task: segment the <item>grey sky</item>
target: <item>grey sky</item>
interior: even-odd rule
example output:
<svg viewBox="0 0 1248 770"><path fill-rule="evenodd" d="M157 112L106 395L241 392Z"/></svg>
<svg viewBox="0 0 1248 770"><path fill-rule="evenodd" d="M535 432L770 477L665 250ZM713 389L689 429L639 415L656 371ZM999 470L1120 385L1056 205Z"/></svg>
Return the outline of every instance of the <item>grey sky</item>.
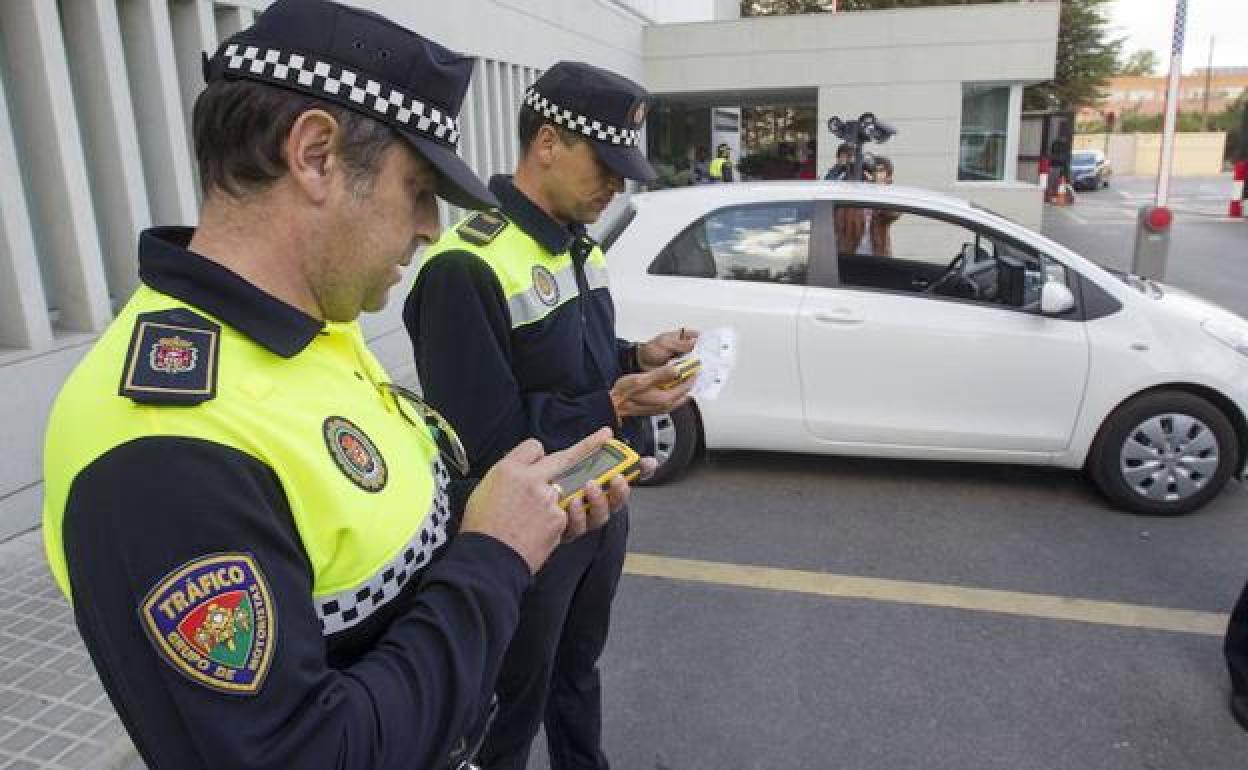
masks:
<svg viewBox="0 0 1248 770"><path fill-rule="evenodd" d="M1208 61L1211 34L1215 38L1213 66L1248 66L1248 0L1188 0L1186 33L1183 51L1183 71L1189 72L1197 67L1205 67ZM1110 20L1114 34L1127 37L1124 47L1125 52L1149 48L1157 51L1162 65L1160 75L1168 71L1175 5L1176 0L1114 0L1111 6Z"/></svg>

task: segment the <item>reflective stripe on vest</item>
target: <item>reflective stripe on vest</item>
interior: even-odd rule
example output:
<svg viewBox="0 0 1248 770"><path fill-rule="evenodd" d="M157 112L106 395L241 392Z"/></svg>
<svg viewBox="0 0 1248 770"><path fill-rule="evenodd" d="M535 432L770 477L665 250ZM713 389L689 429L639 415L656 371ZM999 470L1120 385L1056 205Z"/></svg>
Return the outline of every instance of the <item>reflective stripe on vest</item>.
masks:
<svg viewBox="0 0 1248 770"><path fill-rule="evenodd" d="M480 246L460 237L456 228L447 229L438 241L428 248L421 268L438 255L449 251L464 251L477 255L492 269L498 280L507 303L513 329L541 321L562 305L579 296L580 292L576 281L573 262L568 251L552 255L513 222L486 246ZM589 290L609 288L609 280L606 257L596 245L583 266Z"/></svg>

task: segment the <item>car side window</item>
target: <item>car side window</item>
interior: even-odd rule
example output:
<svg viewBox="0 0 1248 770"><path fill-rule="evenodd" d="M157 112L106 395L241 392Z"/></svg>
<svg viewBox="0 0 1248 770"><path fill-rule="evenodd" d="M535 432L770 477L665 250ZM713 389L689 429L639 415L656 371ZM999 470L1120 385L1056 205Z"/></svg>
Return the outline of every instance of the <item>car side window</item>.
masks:
<svg viewBox="0 0 1248 770"><path fill-rule="evenodd" d="M649 272L654 274L774 283L805 284L809 265L812 203L805 201L744 205L719 209L696 221L673 239L650 266Z"/></svg>
<svg viewBox="0 0 1248 770"><path fill-rule="evenodd" d="M968 255L973 265L993 258L990 244L977 243L974 231L962 225L914 212L882 207L837 206L834 218L839 280L842 285L916 293L941 291L953 295L958 289L951 280L940 281Z"/></svg>
<svg viewBox="0 0 1248 770"><path fill-rule="evenodd" d="M1058 281L1070 287L1070 278L1066 268L1054 260L1003 237L961 223L909 211L840 206L835 213L839 277L841 285L920 294L999 305L1027 310L1039 310L1041 289L1047 281Z"/></svg>

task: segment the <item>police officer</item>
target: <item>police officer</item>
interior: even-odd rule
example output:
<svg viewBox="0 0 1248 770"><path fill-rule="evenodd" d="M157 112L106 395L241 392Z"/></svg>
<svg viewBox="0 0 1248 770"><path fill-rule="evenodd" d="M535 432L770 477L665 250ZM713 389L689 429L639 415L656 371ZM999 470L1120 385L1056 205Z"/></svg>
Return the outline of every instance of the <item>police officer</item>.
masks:
<svg viewBox="0 0 1248 770"><path fill-rule="evenodd" d="M522 156L514 176L494 176L489 185L500 201L500 210L475 214L444 235L429 251L404 310L424 393L459 426L472 462L492 463L517 437L535 435L548 450L565 447L603 426L616 426L645 455L642 417L671 411L685 401L690 384L663 389L677 374L669 359L692 349L697 334L672 330L638 346L616 338L605 255L584 229L601 215L626 178L650 181L656 176L639 148L648 95L635 82L583 63L559 62L544 73L526 94L518 120ZM538 576L535 589L526 597L521 619L498 682L500 711L480 756L486 769L524 768L532 740L544 719L552 769L608 767L600 745L601 705L597 661L606 640L611 604L622 566L629 520L619 511L601 531L559 548Z"/></svg>
<svg viewBox="0 0 1248 770"><path fill-rule="evenodd" d="M1224 653L1231 682L1230 709L1233 717L1244 730L1248 730L1248 585L1246 585L1240 595L1230 616L1227 630L1224 641Z"/></svg>
<svg viewBox="0 0 1248 770"><path fill-rule="evenodd" d="M195 104L194 137L205 196L198 229L155 228L140 235L140 287L67 381L53 409L46 444L44 531L51 572L73 603L76 621L106 690L146 764L156 770L220 768L444 768L468 754L531 578L557 543L600 525L628 498L623 483L564 514L552 479L607 439L605 430L567 452L547 455L532 439L507 452L477 486L448 483L448 462L466 471L462 449L449 426L414 396L395 386L367 348L356 317L380 308L415 247L437 236L436 194L458 205L482 209L496 201L455 154L458 109L469 82L472 61L370 13L319 0L279 0L204 62L208 87Z"/></svg>
<svg viewBox="0 0 1248 770"><path fill-rule="evenodd" d="M734 168L731 162L731 149L727 144L721 143L717 148L716 157L709 163L709 176L712 182L732 182L734 178Z"/></svg>

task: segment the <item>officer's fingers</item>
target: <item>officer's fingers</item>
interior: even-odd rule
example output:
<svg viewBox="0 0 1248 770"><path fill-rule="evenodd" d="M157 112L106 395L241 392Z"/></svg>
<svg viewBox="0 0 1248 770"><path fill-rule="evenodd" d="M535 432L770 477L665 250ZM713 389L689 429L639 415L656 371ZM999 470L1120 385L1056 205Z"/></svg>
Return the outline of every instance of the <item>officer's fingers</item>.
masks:
<svg viewBox="0 0 1248 770"><path fill-rule="evenodd" d="M658 462L656 458L652 457L642 457L640 463L640 480L647 480L653 476L658 467Z"/></svg>
<svg viewBox="0 0 1248 770"><path fill-rule="evenodd" d="M553 452L537 461L533 466L533 471L542 478L548 480L555 478L595 451L607 442L612 436L612 429L604 427L584 438L576 444L563 450Z"/></svg>
<svg viewBox="0 0 1248 770"><path fill-rule="evenodd" d="M611 505L608 493L598 484L591 484L586 486L586 494L587 530L593 530L604 525L614 509Z"/></svg>
<svg viewBox="0 0 1248 770"><path fill-rule="evenodd" d="M536 438L529 438L514 447L502 460L509 461L522 465L528 466L533 464L545 456L545 452L541 443Z"/></svg>
<svg viewBox="0 0 1248 770"><path fill-rule="evenodd" d="M631 494L631 489L627 480L621 475L617 475L612 478L607 486L604 502L608 511L613 513L618 511L624 507L627 503Z"/></svg>
<svg viewBox="0 0 1248 770"><path fill-rule="evenodd" d="M581 495L569 502L566 508L566 524L560 540L565 543L575 539L585 533L587 529L587 507L585 496Z"/></svg>

